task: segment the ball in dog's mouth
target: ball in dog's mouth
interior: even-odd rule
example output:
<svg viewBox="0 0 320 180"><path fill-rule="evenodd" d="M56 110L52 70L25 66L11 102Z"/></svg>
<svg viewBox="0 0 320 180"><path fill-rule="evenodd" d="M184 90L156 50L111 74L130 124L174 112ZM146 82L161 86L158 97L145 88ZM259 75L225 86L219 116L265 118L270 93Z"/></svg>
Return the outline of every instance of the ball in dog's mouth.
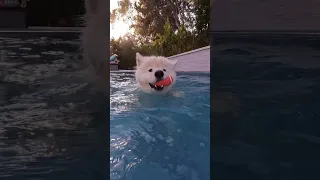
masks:
<svg viewBox="0 0 320 180"><path fill-rule="evenodd" d="M163 90L164 86L162 85L160 86L156 85L158 82L163 80L161 77L159 80L158 78L154 84L150 83L149 84L151 88L157 90L155 91L159 91Z"/></svg>
<svg viewBox="0 0 320 180"><path fill-rule="evenodd" d="M149 84L151 88L157 90L155 91L159 91L163 90L164 86L158 86L154 84L150 83Z"/></svg>

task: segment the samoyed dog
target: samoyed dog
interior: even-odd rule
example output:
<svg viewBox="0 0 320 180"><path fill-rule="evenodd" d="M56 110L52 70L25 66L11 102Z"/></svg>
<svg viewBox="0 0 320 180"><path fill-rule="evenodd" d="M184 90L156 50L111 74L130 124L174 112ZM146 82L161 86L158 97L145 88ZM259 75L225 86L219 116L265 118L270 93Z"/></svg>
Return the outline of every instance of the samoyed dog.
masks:
<svg viewBox="0 0 320 180"><path fill-rule="evenodd" d="M161 94L165 94L169 92L176 81L176 73L175 68L174 68L177 62L177 60L170 60L164 57L160 56L142 56L141 54L137 53L136 54L136 64L137 66L135 75L138 87L138 88L144 92L149 93ZM168 86L156 86L155 84L160 81L164 79L169 76L173 77L172 78L172 83Z"/></svg>
<svg viewBox="0 0 320 180"><path fill-rule="evenodd" d="M85 26L83 29L81 40L83 53L83 57L89 68L89 76L100 85L107 85L110 80L110 67L108 58L109 56L109 46L110 36L108 32L110 17L110 10L106 8L109 1L105 0L85 0L85 6L86 10L85 19ZM177 61L168 59L161 56L143 56L138 53L137 52L136 57L137 68L136 73L136 77L138 88L144 92L148 93L165 94L170 91L176 80L176 74L174 67ZM163 87L156 87L155 83L160 80L166 78L167 76L171 76L173 81L171 85Z"/></svg>

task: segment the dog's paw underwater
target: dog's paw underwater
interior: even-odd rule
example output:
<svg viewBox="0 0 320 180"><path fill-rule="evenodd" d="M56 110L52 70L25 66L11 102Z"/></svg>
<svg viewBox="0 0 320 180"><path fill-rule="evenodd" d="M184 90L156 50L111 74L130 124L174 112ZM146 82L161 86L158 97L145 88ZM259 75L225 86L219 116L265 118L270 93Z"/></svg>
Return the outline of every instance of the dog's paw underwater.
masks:
<svg viewBox="0 0 320 180"><path fill-rule="evenodd" d="M137 52L136 57L136 62L137 66L136 73L136 80L138 84L138 88L143 91L147 93L151 93L164 94L170 91L170 90L175 83L176 81L176 72L174 68L177 62L176 60L171 60L161 56L143 56Z"/></svg>

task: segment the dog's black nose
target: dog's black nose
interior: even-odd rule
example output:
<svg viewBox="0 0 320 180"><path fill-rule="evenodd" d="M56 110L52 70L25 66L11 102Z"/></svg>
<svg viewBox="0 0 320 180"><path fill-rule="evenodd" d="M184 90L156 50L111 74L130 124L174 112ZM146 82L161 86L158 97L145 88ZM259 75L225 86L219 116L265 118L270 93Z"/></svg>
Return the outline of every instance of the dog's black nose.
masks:
<svg viewBox="0 0 320 180"><path fill-rule="evenodd" d="M157 71L156 71L154 75L155 75L155 77L159 79L163 77L164 75L163 71L159 70Z"/></svg>

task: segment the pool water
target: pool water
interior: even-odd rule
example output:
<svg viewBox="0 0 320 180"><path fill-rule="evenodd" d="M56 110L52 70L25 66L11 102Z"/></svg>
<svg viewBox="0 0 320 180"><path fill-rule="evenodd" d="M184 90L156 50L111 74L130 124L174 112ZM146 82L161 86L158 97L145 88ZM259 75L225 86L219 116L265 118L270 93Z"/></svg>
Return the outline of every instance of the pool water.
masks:
<svg viewBox="0 0 320 180"><path fill-rule="evenodd" d="M210 77L208 73L179 73L177 77L177 83L172 90L183 92L183 97L165 96L156 96L143 93L136 89L134 77L134 73L111 73L110 112L110 176L112 180L128 179L137 180L173 180L177 179L182 180L209 180L210 176Z"/></svg>
<svg viewBox="0 0 320 180"><path fill-rule="evenodd" d="M212 151L212 179L278 180L320 179L319 171L320 133L319 129L320 125L319 117L320 97L319 93L320 87L320 37L312 34L298 35L246 34L247 35L222 34L214 34L213 48L212 83L212 106L213 112L211 133Z"/></svg>
<svg viewBox="0 0 320 180"><path fill-rule="evenodd" d="M0 179L5 180L36 179L80 179L108 179L109 159L109 111L105 109L109 104L108 96L99 92L94 86L86 81L81 72L82 68L82 63L79 53L79 43L78 34L72 33L9 33L0 34L0 155Z"/></svg>
<svg viewBox="0 0 320 180"><path fill-rule="evenodd" d="M111 95L101 92L101 88L88 82L83 71L83 62L79 53L79 34L75 33L0 33L0 176L0 180L43 179L47 180L66 179L92 180L109 179L134 180L154 179L168 180L172 179L209 180L209 139L210 134L209 111L209 74L180 74L175 90L184 92L185 96L180 98L159 96L155 97L138 93L133 87L133 74L111 74Z"/></svg>

